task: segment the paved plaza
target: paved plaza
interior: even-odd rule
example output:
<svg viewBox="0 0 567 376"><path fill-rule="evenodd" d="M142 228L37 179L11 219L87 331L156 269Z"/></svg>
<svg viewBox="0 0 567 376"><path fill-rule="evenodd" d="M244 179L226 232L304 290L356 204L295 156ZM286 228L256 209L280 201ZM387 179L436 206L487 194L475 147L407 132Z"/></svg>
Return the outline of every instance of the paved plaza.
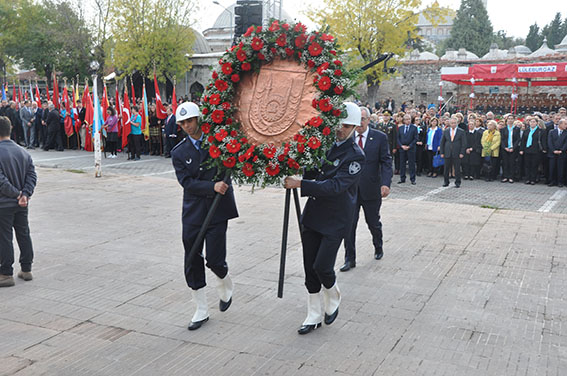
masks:
<svg viewBox="0 0 567 376"><path fill-rule="evenodd" d="M94 179L92 154L81 152L32 152L40 178L29 209L35 253L34 281L17 280L15 287L0 289L0 375L446 375L567 375L567 201L566 190L538 185L466 182L459 188L440 189L443 180L420 177L417 186L393 184L393 193L382 205L385 257L375 262L369 233L363 222L359 225L357 268L337 275L343 298L337 321L302 337L295 332L306 315L306 295L296 217L291 216L284 298L276 298L284 190L279 188L254 189L245 186L235 189L240 218L230 221L228 236L228 261L235 285L234 302L228 311L220 313L214 284L207 286L211 320L195 333L185 329L195 309L183 277L183 250L181 242L181 189L173 175L170 160L143 156L141 161L103 160L103 178ZM342 249L335 265L342 265Z"/></svg>

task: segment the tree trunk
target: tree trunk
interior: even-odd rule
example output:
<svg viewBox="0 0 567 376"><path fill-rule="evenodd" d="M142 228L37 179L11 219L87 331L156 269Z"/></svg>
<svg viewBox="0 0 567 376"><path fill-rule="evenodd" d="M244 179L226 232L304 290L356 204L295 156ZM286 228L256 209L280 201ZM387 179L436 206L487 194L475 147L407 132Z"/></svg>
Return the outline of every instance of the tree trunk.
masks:
<svg viewBox="0 0 567 376"><path fill-rule="evenodd" d="M372 107L377 102L378 98L378 90L380 86L380 82L379 81L375 81L373 77L371 76L367 76L367 101L371 106Z"/></svg>

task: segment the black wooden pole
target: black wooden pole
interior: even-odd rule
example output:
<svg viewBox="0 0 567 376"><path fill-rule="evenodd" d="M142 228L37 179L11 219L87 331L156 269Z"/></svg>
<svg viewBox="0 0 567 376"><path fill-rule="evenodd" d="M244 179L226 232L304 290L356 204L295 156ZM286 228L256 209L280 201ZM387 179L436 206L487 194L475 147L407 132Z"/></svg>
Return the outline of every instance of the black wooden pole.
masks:
<svg viewBox="0 0 567 376"><path fill-rule="evenodd" d="M286 259L287 243L289 223L290 202L291 194L291 189L286 189L285 201L284 208L284 216L281 247L280 264L279 277L277 297L282 299L283 295L283 288L285 273L285 263Z"/></svg>
<svg viewBox="0 0 567 376"><path fill-rule="evenodd" d="M302 241L302 235L301 216L301 208L297 188L294 188L293 191L294 201L296 213L298 224L300 236L300 237Z"/></svg>

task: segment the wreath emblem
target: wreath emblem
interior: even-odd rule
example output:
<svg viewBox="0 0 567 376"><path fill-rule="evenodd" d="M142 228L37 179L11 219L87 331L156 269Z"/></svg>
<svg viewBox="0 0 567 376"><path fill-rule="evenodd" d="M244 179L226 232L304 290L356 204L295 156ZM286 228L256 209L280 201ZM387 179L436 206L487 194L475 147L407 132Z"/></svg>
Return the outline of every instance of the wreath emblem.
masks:
<svg viewBox="0 0 567 376"><path fill-rule="evenodd" d="M345 115L343 103L351 93L352 80L349 73L344 71L342 62L337 56L338 45L334 37L323 31L307 33L306 27L300 23L282 23L278 20L271 20L271 25L266 31L260 26L251 26L235 45L221 57L201 100L202 130L205 135L203 146L208 149L211 165L217 167L219 171L230 170L233 178L236 182L262 185L278 183L282 177L299 173L303 167L310 169L319 167L326 161L325 153L335 140L335 130ZM300 102L305 100L306 93L312 97L307 99L309 111L302 111ZM248 84L253 90L238 90L241 83ZM290 61L302 68L289 71Z"/></svg>

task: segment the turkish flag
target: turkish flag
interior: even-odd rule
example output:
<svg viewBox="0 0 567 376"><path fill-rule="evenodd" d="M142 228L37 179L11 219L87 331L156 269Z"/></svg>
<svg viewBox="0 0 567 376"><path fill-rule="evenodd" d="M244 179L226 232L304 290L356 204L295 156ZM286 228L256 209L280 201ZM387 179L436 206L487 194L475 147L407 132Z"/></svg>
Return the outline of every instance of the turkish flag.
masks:
<svg viewBox="0 0 567 376"><path fill-rule="evenodd" d="M71 115L72 117L70 102L68 95L68 91L66 85L64 88L62 101L65 108L65 113L64 126L65 132L67 136L68 137L72 136L74 133L72 121Z"/></svg>
<svg viewBox="0 0 567 376"><path fill-rule="evenodd" d="M55 73L53 83L54 87L53 88L53 103L55 107L55 108L60 109L59 98L59 89Z"/></svg>
<svg viewBox="0 0 567 376"><path fill-rule="evenodd" d="M118 136L121 137L122 133L122 112L121 107L120 98L118 90L118 82L116 83L115 100L115 108L118 119L118 123L119 127L118 128Z"/></svg>
<svg viewBox="0 0 567 376"><path fill-rule="evenodd" d="M84 103L86 111L85 116L85 122L87 126L86 130L85 145L85 151L93 151L94 149L92 141L92 137L91 130L93 124L94 118L94 109L92 99L88 91L85 90L86 94L86 103Z"/></svg>
<svg viewBox="0 0 567 376"><path fill-rule="evenodd" d="M107 93L107 89L105 84L104 87L102 101L101 105L103 113L102 116L103 116L103 120L106 121L108 115L107 112L108 106L109 108L109 103Z"/></svg>
<svg viewBox="0 0 567 376"><path fill-rule="evenodd" d="M174 115L175 115L177 107L177 102L175 86L173 86L172 99L172 110Z"/></svg>
<svg viewBox="0 0 567 376"><path fill-rule="evenodd" d="M124 99L122 109L122 123L123 127L122 134L122 148L126 147L128 143L128 136L131 131L131 125L130 121L131 115L131 111L128 94L127 90L125 87L124 95Z"/></svg>
<svg viewBox="0 0 567 376"><path fill-rule="evenodd" d="M154 72L154 82L156 101L156 115L158 119L164 119L167 117L167 113L162 101L159 90L159 86L157 80L156 74Z"/></svg>
<svg viewBox="0 0 567 376"><path fill-rule="evenodd" d="M37 83L36 84L35 93L36 99L35 97L38 107L39 108L43 107L42 106L40 94L39 89Z"/></svg>

